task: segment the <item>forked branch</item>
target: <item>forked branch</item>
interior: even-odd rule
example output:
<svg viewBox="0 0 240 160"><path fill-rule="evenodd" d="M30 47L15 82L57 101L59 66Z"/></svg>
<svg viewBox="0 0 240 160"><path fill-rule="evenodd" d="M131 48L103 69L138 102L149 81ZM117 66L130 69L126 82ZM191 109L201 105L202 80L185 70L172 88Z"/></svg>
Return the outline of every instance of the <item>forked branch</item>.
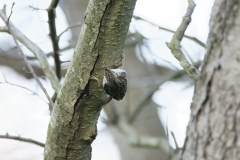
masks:
<svg viewBox="0 0 240 160"><path fill-rule="evenodd" d="M49 101L49 105L51 109L53 107L53 103L45 88L44 87L35 73L30 63L29 63L27 58L21 49L21 47L20 47L15 35L15 34L12 33L12 29L10 25L9 26L10 22L11 21L9 21L11 17L13 11L11 9L11 13L9 17L7 18L2 16L1 12L3 11L0 11L0 15L3 20L8 28L9 31L12 35L14 41L19 50L19 51L22 56L24 60L27 65L27 66L30 71L30 72L33 76L45 94ZM13 2L12 9L14 5L14 4Z"/></svg>
<svg viewBox="0 0 240 160"><path fill-rule="evenodd" d="M16 39L29 49L37 58L39 61L42 67L44 73L51 83L53 89L58 93L60 89L61 86L59 81L54 71L48 62L47 58L43 51L34 43L29 39L19 30L9 21L8 26L8 33L10 28L11 30L11 34L14 35L15 39ZM6 23L8 18L7 17L3 8L1 11L0 9L0 16L4 21Z"/></svg>
<svg viewBox="0 0 240 160"><path fill-rule="evenodd" d="M188 7L186 13L183 18L181 23L177 30L173 36L171 41L170 43L166 43L167 47L170 49L174 57L178 60L180 64L192 79L195 79L199 72L186 58L181 49L181 47L180 43L188 26L191 21L191 16L194 10L195 6L195 4L193 0L188 0Z"/></svg>

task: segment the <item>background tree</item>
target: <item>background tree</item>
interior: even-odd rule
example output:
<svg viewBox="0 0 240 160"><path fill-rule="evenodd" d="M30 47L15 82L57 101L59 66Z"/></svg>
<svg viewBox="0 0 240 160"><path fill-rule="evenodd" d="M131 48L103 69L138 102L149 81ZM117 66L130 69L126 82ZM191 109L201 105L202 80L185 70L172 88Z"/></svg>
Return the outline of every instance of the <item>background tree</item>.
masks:
<svg viewBox="0 0 240 160"><path fill-rule="evenodd" d="M191 119L188 128L186 143L183 150L182 159L239 159L240 156L239 151L239 124L238 126L239 118L239 77L239 39L237 35L239 34L239 26L238 24L240 16L239 11L240 6L239 1L229 0L215 0L214 6L212 11L210 23L210 31L207 44L207 50L200 76L196 79L195 88L195 92L193 100Z"/></svg>
<svg viewBox="0 0 240 160"><path fill-rule="evenodd" d="M172 67L177 64L171 64L172 66L160 64L156 59L153 63L149 57L154 57L155 60L154 54L149 54L151 51L150 43L151 39L145 37L136 29L131 28L124 46L129 47L124 50L125 55L124 68L129 73L129 89L126 98L122 101L118 103L112 102L104 109L108 116L108 120L105 121L111 130L120 149L122 159L159 159L160 156L162 159L167 158L166 154L171 154L166 140L159 137L164 135L163 128L160 123L157 112L156 106L158 106L151 98L155 91L165 82L175 79L176 82L187 82L187 86L191 86L193 84L191 79L187 77L185 72L180 68ZM67 17L69 25L68 29L72 30L73 36L69 44L62 47L60 38L65 35L54 31L54 26L58 26L54 18L55 9L58 3L57 1L52 1L47 10L49 21L50 38L52 43L53 52L45 51L49 61L53 55L55 63L56 73L58 78L65 74L68 67L68 63L63 55L64 50L74 48L77 42L79 31L75 26L79 26L79 21L83 22L83 15L87 2L83 1L79 2L73 1L67 3L61 0L59 4ZM86 83L93 84L93 89L99 88L96 81L88 81L89 76L85 76ZM151 24L153 26L165 31L171 37L174 31ZM104 50L115 46L112 46L99 44L102 52L99 54L106 54ZM103 59L105 59L110 62L116 62L117 57L110 55ZM198 40L185 35L186 39L192 40L193 45L196 41L201 46L205 45ZM163 126L167 128L167 138L172 139L176 139L166 125ZM16 66L15 68L22 74L31 77L27 72L22 71L22 67ZM139 17L135 16L132 22L144 22L149 23ZM41 76L41 68L32 61L30 62L37 67L40 72L37 72L38 76ZM99 69L98 72L102 72L101 63L95 63ZM71 126L70 130L68 130L68 135L64 135L64 139L70 135L71 131L69 131L75 128ZM57 146L57 148L64 148L65 143L61 142L63 146ZM4 60L4 64L11 66L14 63L6 63ZM70 153L73 150L68 150L69 152L68 156L75 156ZM14 138L7 134L4 138ZM37 58L29 56L27 57L33 60ZM193 63L198 62L197 58L194 58ZM117 67L121 63L117 63L112 67ZM146 47L148 50L148 59L146 55ZM51 83L52 79L45 74ZM89 21L89 24L95 23L95 21ZM94 105L98 103L97 101L92 101ZM61 156L66 156L64 151L63 151ZM82 10L79 10L78 6L82 6ZM71 83L71 85L78 85L78 83ZM57 152L56 148L53 145L52 148ZM92 69L90 64L87 70ZM94 77L103 76L103 74L100 74ZM9 54L4 54L4 57L9 56ZM187 56L188 60L191 60L190 56ZM70 96L72 99L74 102L74 96ZM52 135L59 133L54 131ZM188 53L183 49L186 56ZM6 57L10 60L14 60L12 58ZM31 7L36 10L36 6ZM76 11L80 12L80 14L76 14ZM144 59L144 64L140 59ZM82 94L80 89L78 94ZM53 115L58 112L53 111ZM2 31L8 31L3 28ZM73 124L78 124L73 121L72 120ZM27 46L23 41L22 44ZM71 55L66 58L70 59ZM90 144L91 140L86 143ZM90 33L94 35L94 31ZM12 56L16 59L16 55ZM61 73L58 71L60 67ZM82 136L78 136L75 138L79 138ZM54 138L55 137L49 137L49 139ZM39 12L46 12L44 11L36 11ZM66 78L64 83L67 83ZM103 25L102 28L107 27ZM110 32L103 34L110 34ZM91 46L93 44L87 43ZM166 48L165 44L163 43L164 47ZM137 43L136 50L134 50ZM97 55L94 53L93 57ZM99 104L102 100L100 98ZM67 107L63 109L66 111ZM64 120L67 119L59 117ZM106 35L104 37L108 39ZM135 51L137 54L133 54ZM82 83L80 78L80 84ZM70 89L72 92L74 89ZM175 145L178 145L176 141ZM101 17L100 13L98 16ZM130 144L135 146L128 145Z"/></svg>

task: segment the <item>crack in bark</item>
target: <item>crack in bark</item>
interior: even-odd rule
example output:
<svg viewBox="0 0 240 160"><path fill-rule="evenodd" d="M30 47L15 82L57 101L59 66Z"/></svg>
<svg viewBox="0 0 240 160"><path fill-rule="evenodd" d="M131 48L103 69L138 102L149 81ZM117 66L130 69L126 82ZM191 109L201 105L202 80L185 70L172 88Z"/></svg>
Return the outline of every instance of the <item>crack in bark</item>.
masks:
<svg viewBox="0 0 240 160"><path fill-rule="evenodd" d="M228 109L225 111L224 116L225 120L224 118L224 128L222 134L221 132L221 136L226 133L224 133L224 132L227 127L227 117L226 119L227 115L227 111L230 110L231 106L231 104L229 108L228 106ZM228 149L229 148L225 147L226 145L226 140L224 143L223 141L223 145L224 147L222 148L225 148L224 152L222 158L222 160L224 160Z"/></svg>
<svg viewBox="0 0 240 160"><path fill-rule="evenodd" d="M86 92L87 91L87 94L90 92L88 91L87 90L89 89L90 81L91 81L89 78L88 82L85 87L83 93L81 93L80 97L79 97L74 105L74 110L71 121L70 120L69 125L71 124L75 115L77 111L76 112L79 103L82 98ZM77 127L73 133L73 136L69 139L68 143L69 142L66 149L66 157L64 158L67 158L68 157L70 141L74 138L72 137L75 137L76 133L80 127L79 125L80 123L79 121L81 118L79 115L77 120L78 124ZM98 55L95 62L93 66L93 68L90 73L91 76L92 74L92 73L98 60L99 56L100 55ZM80 107L80 109L85 109L81 107Z"/></svg>
<svg viewBox="0 0 240 160"><path fill-rule="evenodd" d="M207 144L210 144L209 138L210 138L212 134L211 129L209 123L210 125L210 116L209 115L211 112L212 101L210 101L209 106L208 121L207 119L208 124L207 128L208 126L208 135L206 139L207 139L207 141L204 148L205 148L209 145ZM207 158L207 154L205 149L204 151L203 156L206 160Z"/></svg>
<svg viewBox="0 0 240 160"><path fill-rule="evenodd" d="M207 83L206 88L205 99L203 99L200 106L201 106L198 110L195 116L194 120L195 126L195 130L197 135L195 139L196 140L194 152L195 152L195 160L197 160L197 151L198 147L199 133L197 132L198 130L198 126L197 122L199 121L199 118L202 112L205 109L206 105L204 105L208 102L210 95L211 86L213 79L216 69L217 68L214 68L211 74L208 79L206 85Z"/></svg>
<svg viewBox="0 0 240 160"><path fill-rule="evenodd" d="M87 91L87 95L88 93L89 95L89 91L88 92L90 83L91 80L89 78L88 81L83 91L77 100L74 105L74 109L71 120L70 119L69 124L71 124L73 120L74 116L76 113L76 112L78 105L84 94L86 94L86 92ZM111 0L106 4L106 5L103 15L100 21L100 24L98 30L98 34L96 39L95 44L92 50L92 52L93 54L96 47L97 43L99 39L100 32L101 32L100 30L102 26L102 23L105 17L106 13L108 7L111 2ZM68 158L69 150L69 146L71 141L75 136L77 131L79 130L80 126L79 127L80 123L79 120L81 119L80 115L79 115L77 120L78 124L76 129L74 130L73 135L68 141L68 144L66 148L66 154L65 158ZM99 52L97 52L96 60L95 60L92 70L91 69L89 77L91 76L95 68L96 64L98 61L100 54L99 56ZM90 138L93 140L91 140L92 142L95 138L94 139ZM79 107L83 109L85 108ZM96 137L96 135L94 136Z"/></svg>

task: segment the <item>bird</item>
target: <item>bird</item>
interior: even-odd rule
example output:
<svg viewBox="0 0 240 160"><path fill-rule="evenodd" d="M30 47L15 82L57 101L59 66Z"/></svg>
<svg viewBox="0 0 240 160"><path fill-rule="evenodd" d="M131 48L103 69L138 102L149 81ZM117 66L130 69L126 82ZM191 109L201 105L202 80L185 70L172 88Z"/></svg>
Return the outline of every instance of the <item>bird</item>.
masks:
<svg viewBox="0 0 240 160"><path fill-rule="evenodd" d="M104 66L104 74L103 83L103 87L107 95L108 94L112 98L118 101L122 100L124 98L127 88L127 75L125 70L121 69L110 69Z"/></svg>

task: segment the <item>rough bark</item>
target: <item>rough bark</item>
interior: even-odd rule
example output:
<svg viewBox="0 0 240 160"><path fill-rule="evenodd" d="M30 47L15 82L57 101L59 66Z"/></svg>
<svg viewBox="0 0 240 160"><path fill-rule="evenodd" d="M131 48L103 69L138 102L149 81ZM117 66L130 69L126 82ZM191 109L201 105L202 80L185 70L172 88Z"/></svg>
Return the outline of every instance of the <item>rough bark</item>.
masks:
<svg viewBox="0 0 240 160"><path fill-rule="evenodd" d="M122 63L122 50L135 4L136 0L130 0L126 1L118 0L91 0L86 11L84 23L82 27L78 43L73 58L72 62L69 68L60 92L57 97L56 103L52 112L48 130L47 140L45 150L45 159L49 160L56 159L60 159L87 160L91 159L91 144L97 135L97 130L96 126L99 114L106 97L102 85L98 86L98 82L89 79L90 76L94 76L99 79L100 83L102 82L104 71L102 67L102 61L108 68L118 68Z"/></svg>
<svg viewBox="0 0 240 160"><path fill-rule="evenodd" d="M192 105L192 113L190 122L188 128L186 142L183 150L182 159L191 160L205 160L203 159L212 160L237 160L240 156L240 139L238 133L240 133L240 112L239 108L240 104L240 71L239 67L240 61L240 35L239 37L240 29L240 5L238 0L215 0L215 3L212 12L210 23L210 32L207 44L207 51L201 73L200 77L196 81L195 92Z"/></svg>
<svg viewBox="0 0 240 160"><path fill-rule="evenodd" d="M157 75L161 75L165 74L166 70L162 71L162 67L157 66L155 67L147 67L146 64L139 61L135 54L135 48L136 42L141 41L138 39L143 39L142 35L134 36L135 39L127 38L125 41L124 47L129 47L122 50L125 56L123 68L128 74L128 89L125 98L121 101L117 102L115 101L111 101L110 104L104 107L109 119L115 118L116 115L112 113L108 114L107 109L112 109L113 105L119 111L120 115L128 113L133 110L136 105L136 98L148 93L143 92L151 88L146 85L150 85L148 81L141 81L143 89L136 89L136 84L140 87L138 83L136 83L136 79L147 77L151 77L155 76L154 82L158 81ZM128 137L121 132L116 125L109 124L106 130L110 130L114 138L119 150L121 159L126 160L130 159L133 160L144 160L149 157L152 160L158 160L160 156L162 160L167 159L166 153L160 149L156 149L141 147L132 146L130 142L128 141ZM165 135L164 130L158 116L157 111L156 105L152 101L150 97L147 103L137 117L132 125L137 131L140 134L151 136L160 137L158 136L164 137ZM69 25L74 24L79 21L82 22L84 17L84 12L87 6L86 0L70 0L66 1L60 1L59 3L67 19ZM77 40L77 33L79 33L80 28L70 28L72 34L71 43L74 45ZM131 87L135 84L135 88ZM158 77L161 78L162 76ZM131 95L128 94L131 93Z"/></svg>

